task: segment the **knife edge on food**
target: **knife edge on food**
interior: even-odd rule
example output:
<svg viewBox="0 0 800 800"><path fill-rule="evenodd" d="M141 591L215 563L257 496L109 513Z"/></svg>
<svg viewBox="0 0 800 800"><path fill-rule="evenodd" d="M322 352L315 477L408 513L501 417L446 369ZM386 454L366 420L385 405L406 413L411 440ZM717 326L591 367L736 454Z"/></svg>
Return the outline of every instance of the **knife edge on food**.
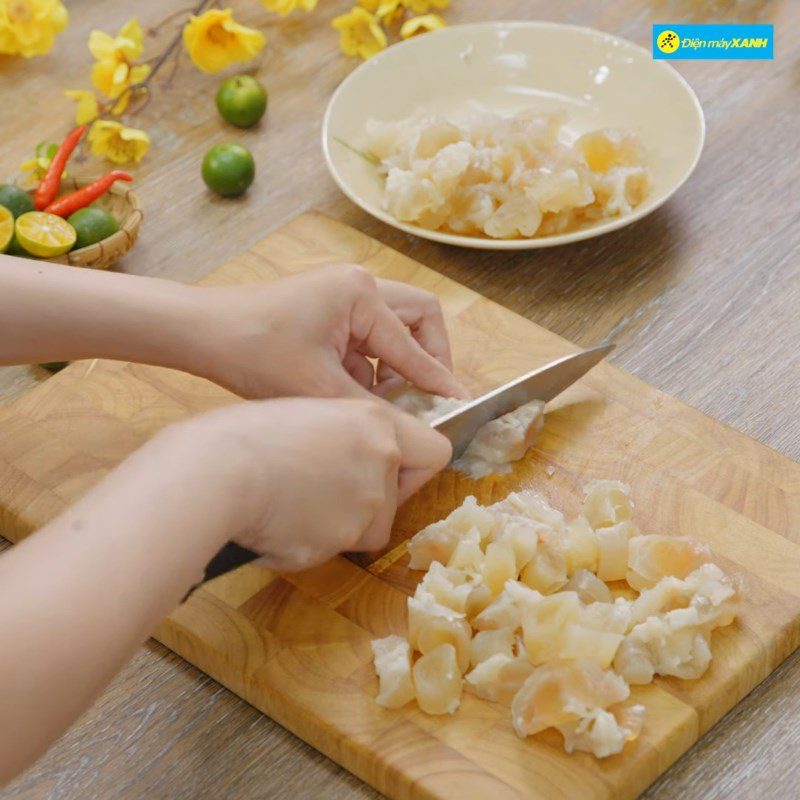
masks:
<svg viewBox="0 0 800 800"><path fill-rule="evenodd" d="M459 459L473 440L476 434L484 425L533 401L549 402L582 377L612 351L616 345L609 343L568 355L535 369L448 412L431 421L431 426L447 437L453 446L453 460Z"/></svg>

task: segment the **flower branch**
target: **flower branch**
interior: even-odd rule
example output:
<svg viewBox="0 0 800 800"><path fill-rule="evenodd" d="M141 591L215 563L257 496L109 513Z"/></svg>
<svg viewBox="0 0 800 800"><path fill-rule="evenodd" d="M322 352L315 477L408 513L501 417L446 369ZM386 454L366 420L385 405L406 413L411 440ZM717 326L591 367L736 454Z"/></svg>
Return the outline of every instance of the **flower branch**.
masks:
<svg viewBox="0 0 800 800"><path fill-rule="evenodd" d="M143 59L144 33L135 17L125 23L114 36L99 30L91 30L88 47L94 59L91 72L92 89L67 90L66 95L76 102L76 125L91 124L87 140L91 153L119 164L139 161L148 151L150 139L145 131L124 124L118 118L131 117L141 112L151 101L155 78L171 59L171 69L162 85L169 86L177 72L182 44L193 64L203 72L215 73L236 63L247 62L262 51L266 40L263 32L237 23L230 8L220 8L218 0L201 0L168 13L158 24L146 30L152 36L181 19L180 29L168 40L164 51ZM351 10L333 19L332 26L339 32L341 49L346 55L368 59L387 46L392 35L405 38L443 27L446 23L436 12L449 6L450 0L358 0ZM59 32L68 24L68 14L60 0L0 0L0 52L19 53L27 57L49 52ZM283 16L299 9L308 12L315 10L319 0L259 0L266 9ZM35 158L23 165L38 180L49 163L50 146L39 144ZM15 16L21 13L20 9L36 14L38 37L31 37L30 32Z"/></svg>

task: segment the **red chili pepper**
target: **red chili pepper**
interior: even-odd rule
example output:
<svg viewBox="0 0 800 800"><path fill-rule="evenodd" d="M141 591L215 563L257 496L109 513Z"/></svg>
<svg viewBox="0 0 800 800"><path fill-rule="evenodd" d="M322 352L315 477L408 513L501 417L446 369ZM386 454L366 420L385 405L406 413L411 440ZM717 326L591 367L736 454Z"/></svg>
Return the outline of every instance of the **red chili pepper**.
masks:
<svg viewBox="0 0 800 800"><path fill-rule="evenodd" d="M116 180L132 181L133 177L129 173L119 170L113 170L89 184L56 200L46 207L44 211L63 217L67 217L74 212L88 205L96 199L107 192Z"/></svg>
<svg viewBox="0 0 800 800"><path fill-rule="evenodd" d="M65 137L51 161L44 177L34 193L34 204L37 210L43 210L53 202L57 195L66 163L85 132L88 126L82 125L74 129Z"/></svg>

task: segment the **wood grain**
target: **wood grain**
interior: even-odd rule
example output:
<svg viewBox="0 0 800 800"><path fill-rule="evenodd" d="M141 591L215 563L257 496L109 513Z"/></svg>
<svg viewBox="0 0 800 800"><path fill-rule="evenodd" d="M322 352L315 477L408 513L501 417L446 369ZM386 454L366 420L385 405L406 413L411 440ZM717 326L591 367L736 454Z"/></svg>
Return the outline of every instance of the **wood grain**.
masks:
<svg viewBox="0 0 800 800"><path fill-rule="evenodd" d="M253 564L200 589L157 628L156 639L391 798L522 798L633 798L643 790L800 644L800 533L800 465L671 398L610 364L602 364L550 405L538 444L511 474L474 482L448 471L436 477L399 511L389 545L383 552L335 561L309 572L284 577ZM620 755L600 762L585 754L567 755L552 731L522 742L512 731L508 710L466 695L453 718L428 717L413 707L390 713L374 704L376 685L369 639L406 630L405 600L421 575L407 569L406 539L426 524L446 515L470 493L486 504L520 488L538 488L569 515L577 512L586 480L610 475L632 484L638 521L646 532L677 531L707 540L720 564L743 575L748 591L736 624L713 635L714 662L702 681L657 680L654 685L634 688L633 697L647 706L648 720L642 737ZM79 362L0 412L0 525L14 540L40 527L162 426L185 415L235 401L230 394L202 380L171 371L116 362L99 362L90 373ZM272 279L334 259L362 262L378 276L409 282L438 293L452 337L455 368L474 391L484 390L573 349L565 340L343 224L309 212L288 224L203 281L213 286Z"/></svg>
<svg viewBox="0 0 800 800"><path fill-rule="evenodd" d="M666 207L633 227L594 241L546 252L501 257L454 249L407 237L371 219L344 200L326 174L318 148L318 125L329 93L354 64L338 55L329 20L347 4L327 2L311 18L299 14L279 23L252 0L234 0L237 15L250 24L266 24L270 45L259 73L272 94L266 126L244 134L226 129L214 116L211 97L218 80L181 65L172 87L156 96L141 124L154 136L154 148L137 173L146 216L139 244L122 265L128 271L194 281L303 208L318 207L572 340L586 345L613 331L619 343L615 363L798 460L800 456L798 380L800 373L797 335L800 164L795 153L800 111L797 101L800 10L794 0L611 0L602 4L581 0L494 0L489 11L479 0L456 0L446 15L450 23L488 18L537 18L595 26L647 44L652 21L764 21L776 24L778 58L773 62L684 62L677 65L701 97L709 127L706 148L696 175ZM75 728L25 779L0 797L140 797L153 787L156 797L220 797L230 785L232 798L303 796L323 798L375 795L343 772L223 690L214 696L204 694L206 680L184 662L157 648L144 650L103 699L103 737L93 715ZM792 796L800 780L795 720L800 716L800 658L794 656L711 731L646 794L650 798ZM157 0L109 4L70 0L71 24L51 56L31 61L0 58L0 160L5 170L30 156L33 143L63 134L72 106L61 90L88 85L89 55L84 46L91 27L113 30L134 12L146 27L167 13ZM210 198L199 179L199 160L208 145L232 137L253 148L259 167L258 180L245 200L230 202ZM43 370L24 367L0 370L0 394L8 401L47 377ZM126 758L110 759L108 741L123 729ZM207 706L221 710L210 728ZM36 98L37 104L20 106L19 97ZM147 686L140 681L143 669L152 677ZM127 727L130 718L143 720L134 730ZM163 767L171 758L175 774Z"/></svg>

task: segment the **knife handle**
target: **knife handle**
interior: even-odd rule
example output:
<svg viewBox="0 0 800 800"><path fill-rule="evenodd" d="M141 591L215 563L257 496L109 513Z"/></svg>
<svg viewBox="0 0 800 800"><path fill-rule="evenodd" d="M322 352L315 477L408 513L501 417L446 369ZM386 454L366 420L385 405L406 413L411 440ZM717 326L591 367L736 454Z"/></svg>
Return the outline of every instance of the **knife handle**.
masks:
<svg viewBox="0 0 800 800"><path fill-rule="evenodd" d="M191 588L185 597L184 601L201 585L213 579L238 568L259 558L258 554L233 542L227 542L205 567L203 579Z"/></svg>
<svg viewBox="0 0 800 800"><path fill-rule="evenodd" d="M258 554L233 542L227 542L206 566L202 583L206 582L246 564L260 557Z"/></svg>

